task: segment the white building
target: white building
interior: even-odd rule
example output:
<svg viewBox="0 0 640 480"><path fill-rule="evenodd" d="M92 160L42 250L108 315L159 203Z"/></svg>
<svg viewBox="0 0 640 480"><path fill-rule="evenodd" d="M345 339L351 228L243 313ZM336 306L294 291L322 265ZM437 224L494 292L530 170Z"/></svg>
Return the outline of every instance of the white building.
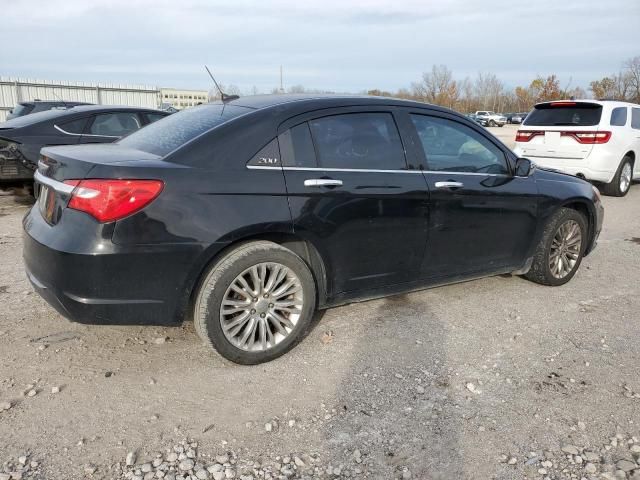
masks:
<svg viewBox="0 0 640 480"><path fill-rule="evenodd" d="M179 110L197 105L201 103L206 103L208 100L208 90L190 90L167 88L160 88L160 104L169 104Z"/></svg>

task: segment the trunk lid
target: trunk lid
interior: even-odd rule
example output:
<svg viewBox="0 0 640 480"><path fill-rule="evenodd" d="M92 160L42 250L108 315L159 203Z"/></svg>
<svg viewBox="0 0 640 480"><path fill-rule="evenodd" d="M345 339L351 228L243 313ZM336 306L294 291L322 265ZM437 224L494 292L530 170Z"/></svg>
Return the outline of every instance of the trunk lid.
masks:
<svg viewBox="0 0 640 480"><path fill-rule="evenodd" d="M94 170L99 170L99 178L118 178L121 169L114 168L118 166L131 167L166 167L166 163L157 155L130 148L121 147L117 144L99 144L95 145L85 145L63 146L43 148L34 179L34 194L37 200L38 207L45 220L51 225L55 225L59 222L70 199L74 186L64 181L90 179L90 173Z"/></svg>

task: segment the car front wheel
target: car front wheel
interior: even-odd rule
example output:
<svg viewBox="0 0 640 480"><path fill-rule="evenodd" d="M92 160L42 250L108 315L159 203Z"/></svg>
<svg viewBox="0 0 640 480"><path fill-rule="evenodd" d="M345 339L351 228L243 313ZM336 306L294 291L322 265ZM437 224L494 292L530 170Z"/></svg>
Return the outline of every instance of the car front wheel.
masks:
<svg viewBox="0 0 640 480"><path fill-rule="evenodd" d="M270 361L289 351L305 335L313 317L316 303L316 290L312 274L304 261L293 252L275 243L264 241L246 243L233 250L212 265L205 274L196 294L193 316L196 330L203 341L227 359L236 363L250 365Z"/></svg>
<svg viewBox="0 0 640 480"><path fill-rule="evenodd" d="M619 166L611 182L605 185L603 190L606 195L621 197L627 194L631 186L633 174L633 163L631 157L625 156Z"/></svg>
<svg viewBox="0 0 640 480"><path fill-rule="evenodd" d="M530 280L545 285L556 286L563 285L573 278L581 263L587 243L587 234L588 230L586 218L578 211L566 208L561 208L549 219L535 253L532 265L529 271L525 276Z"/></svg>

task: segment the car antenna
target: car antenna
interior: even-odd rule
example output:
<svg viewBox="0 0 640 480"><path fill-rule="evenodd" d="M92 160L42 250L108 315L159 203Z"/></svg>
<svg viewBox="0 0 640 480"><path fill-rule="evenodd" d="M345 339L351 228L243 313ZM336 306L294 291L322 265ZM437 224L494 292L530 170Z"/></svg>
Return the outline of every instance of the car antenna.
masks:
<svg viewBox="0 0 640 480"><path fill-rule="evenodd" d="M223 92L207 66L205 64L205 69L206 69L216 88L219 92L221 96L221 100L223 103L234 100L240 98L238 95L228 95Z"/></svg>
<svg viewBox="0 0 640 480"><path fill-rule="evenodd" d="M62 102L65 108L66 109L70 108L68 107L66 102L53 91L52 92L52 93L58 100Z"/></svg>

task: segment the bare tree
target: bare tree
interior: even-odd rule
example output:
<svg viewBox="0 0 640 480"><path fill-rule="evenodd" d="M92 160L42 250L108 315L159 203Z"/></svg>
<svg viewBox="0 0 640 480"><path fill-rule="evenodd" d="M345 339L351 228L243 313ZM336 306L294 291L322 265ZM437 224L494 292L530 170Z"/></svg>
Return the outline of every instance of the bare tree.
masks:
<svg viewBox="0 0 640 480"><path fill-rule="evenodd" d="M640 56L636 56L626 61L623 65L624 74L629 91L628 96L630 100L636 103L640 103Z"/></svg>
<svg viewBox="0 0 640 480"><path fill-rule="evenodd" d="M434 65L430 72L424 72L421 81L412 84L412 89L414 96L429 103L453 108L457 101L459 96L457 85L452 73L445 65Z"/></svg>

